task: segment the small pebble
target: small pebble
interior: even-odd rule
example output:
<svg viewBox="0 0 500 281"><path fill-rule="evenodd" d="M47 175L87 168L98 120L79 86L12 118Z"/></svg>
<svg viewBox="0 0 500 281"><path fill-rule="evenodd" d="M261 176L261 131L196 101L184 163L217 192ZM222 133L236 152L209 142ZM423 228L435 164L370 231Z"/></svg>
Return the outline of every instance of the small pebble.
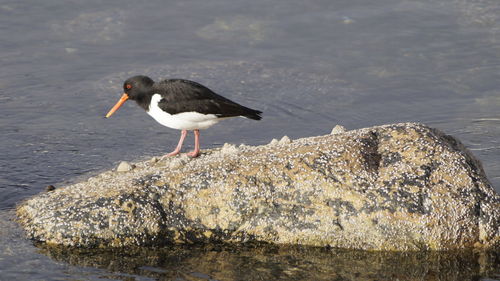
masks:
<svg viewBox="0 0 500 281"><path fill-rule="evenodd" d="M134 166L130 164L130 163L126 161L121 161L116 170L118 172L126 172L131 170L135 167Z"/></svg>
<svg viewBox="0 0 500 281"><path fill-rule="evenodd" d="M150 163L155 163L159 161L159 158L157 157L153 157L150 159Z"/></svg>
<svg viewBox="0 0 500 281"><path fill-rule="evenodd" d="M285 136L282 137L279 141L279 145L291 144L290 143L292 142L290 138L289 137L285 135Z"/></svg>
<svg viewBox="0 0 500 281"><path fill-rule="evenodd" d="M332 130L331 132L332 136L333 134L337 134L341 133L346 132L346 131L345 127L340 125L336 125Z"/></svg>
<svg viewBox="0 0 500 281"><path fill-rule="evenodd" d="M238 148L234 145L226 143L222 146L221 153L224 155L237 154L238 152Z"/></svg>
<svg viewBox="0 0 500 281"><path fill-rule="evenodd" d="M269 145L274 146L278 145L278 140L274 138L273 138L269 144Z"/></svg>

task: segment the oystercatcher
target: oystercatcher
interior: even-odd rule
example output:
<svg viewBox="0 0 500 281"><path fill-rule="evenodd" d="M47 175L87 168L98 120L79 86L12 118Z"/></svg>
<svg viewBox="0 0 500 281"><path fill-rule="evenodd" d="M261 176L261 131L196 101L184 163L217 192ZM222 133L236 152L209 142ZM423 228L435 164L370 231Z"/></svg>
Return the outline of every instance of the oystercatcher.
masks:
<svg viewBox="0 0 500 281"><path fill-rule="evenodd" d="M199 130L208 128L223 119L231 117L244 117L255 120L261 120L261 111L256 110L245 107L215 93L206 87L198 83L192 81L180 79L169 79L158 82L154 82L150 77L140 75L132 77L126 80L123 85L124 93L120 99L107 114L106 118L110 117L127 100L135 100L139 106L146 110L146 112L158 122L163 125L175 129L182 130L179 142L175 150L164 156L172 156L179 153L188 130L193 130L195 138L195 149L187 155L193 157L197 157L200 151L199 144Z"/></svg>

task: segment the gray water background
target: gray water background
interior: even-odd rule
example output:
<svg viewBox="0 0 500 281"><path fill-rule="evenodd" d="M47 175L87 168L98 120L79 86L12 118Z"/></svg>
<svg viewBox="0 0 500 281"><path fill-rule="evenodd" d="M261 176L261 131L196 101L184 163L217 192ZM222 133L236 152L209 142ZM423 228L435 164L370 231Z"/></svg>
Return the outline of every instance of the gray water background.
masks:
<svg viewBox="0 0 500 281"><path fill-rule="evenodd" d="M262 121L238 119L225 121L201 133L202 149L220 146L225 143L260 145L285 135L296 138L329 133L337 123L351 129L397 122L422 122L457 137L482 161L487 174L496 190L500 192L500 0L378 0L243 1L239 0L125 1L16 1L0 0L0 280L68 280L107 279L106 270L97 265L87 266L52 257L24 239L22 231L12 220L12 210L16 203L45 189L48 184L63 186L115 166L118 162L140 160L172 151L177 142L180 132L160 126L132 102L126 103L111 119L103 119L104 115L120 96L123 80L132 75L147 74L154 79L183 78L194 80L235 101L264 112ZM287 261L264 263L270 268L286 265ZM135 273L126 278L141 280L145 276ZM209 273L199 272L193 280L203 279ZM193 147L191 135L186 142L186 150Z"/></svg>

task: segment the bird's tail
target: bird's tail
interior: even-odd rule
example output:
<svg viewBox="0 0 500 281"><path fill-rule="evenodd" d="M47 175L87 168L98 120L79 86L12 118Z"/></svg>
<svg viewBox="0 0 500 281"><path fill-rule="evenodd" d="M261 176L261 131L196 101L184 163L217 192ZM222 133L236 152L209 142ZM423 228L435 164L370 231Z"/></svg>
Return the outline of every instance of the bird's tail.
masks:
<svg viewBox="0 0 500 281"><path fill-rule="evenodd" d="M243 116L250 119L257 120L261 120L262 118L261 113L262 115L262 112L257 110L250 109L249 112L244 115Z"/></svg>

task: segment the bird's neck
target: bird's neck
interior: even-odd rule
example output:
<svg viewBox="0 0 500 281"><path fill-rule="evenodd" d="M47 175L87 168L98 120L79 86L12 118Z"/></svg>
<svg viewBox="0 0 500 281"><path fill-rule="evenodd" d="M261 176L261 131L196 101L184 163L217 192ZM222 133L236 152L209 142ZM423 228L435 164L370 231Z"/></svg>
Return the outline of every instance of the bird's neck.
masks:
<svg viewBox="0 0 500 281"><path fill-rule="evenodd" d="M136 99L137 104L145 110L148 111L149 109L149 107L153 93L152 92L148 92L141 95L137 98Z"/></svg>

